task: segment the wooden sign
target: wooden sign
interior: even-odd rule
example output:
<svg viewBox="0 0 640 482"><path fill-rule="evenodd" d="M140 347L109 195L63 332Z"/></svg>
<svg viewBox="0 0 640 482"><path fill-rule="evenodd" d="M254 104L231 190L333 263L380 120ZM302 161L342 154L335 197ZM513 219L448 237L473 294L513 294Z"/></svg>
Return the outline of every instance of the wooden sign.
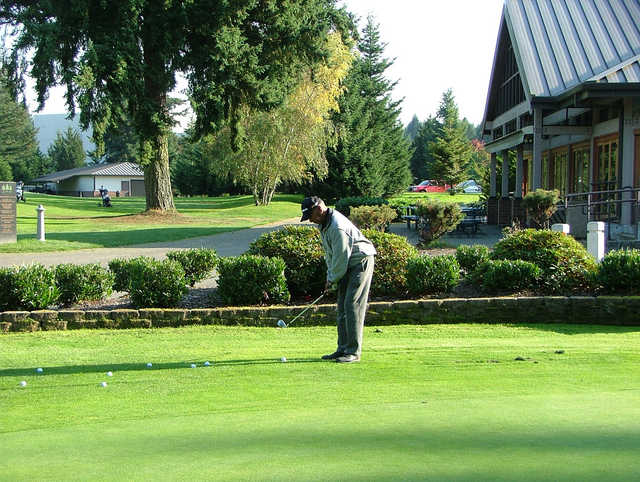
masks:
<svg viewBox="0 0 640 482"><path fill-rule="evenodd" d="M0 182L0 243L13 243L17 242L16 215L16 206L17 202L16 193L16 186L14 182Z"/></svg>

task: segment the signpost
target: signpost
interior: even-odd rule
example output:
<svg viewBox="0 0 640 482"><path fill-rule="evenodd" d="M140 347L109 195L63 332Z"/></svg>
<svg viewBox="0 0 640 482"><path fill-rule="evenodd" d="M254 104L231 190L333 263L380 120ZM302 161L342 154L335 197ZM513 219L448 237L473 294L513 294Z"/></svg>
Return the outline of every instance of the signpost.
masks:
<svg viewBox="0 0 640 482"><path fill-rule="evenodd" d="M16 213L16 203L17 205L15 182L0 182L0 243L17 243Z"/></svg>

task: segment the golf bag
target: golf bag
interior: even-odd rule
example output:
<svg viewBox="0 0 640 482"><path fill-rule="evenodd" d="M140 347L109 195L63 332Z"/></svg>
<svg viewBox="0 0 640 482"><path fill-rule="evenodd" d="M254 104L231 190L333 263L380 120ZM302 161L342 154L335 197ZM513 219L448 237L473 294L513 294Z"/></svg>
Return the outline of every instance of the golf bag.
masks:
<svg viewBox="0 0 640 482"><path fill-rule="evenodd" d="M22 202L26 202L26 200L24 196L23 185L22 183L17 183L16 186L16 194L17 202L22 201Z"/></svg>
<svg viewBox="0 0 640 482"><path fill-rule="evenodd" d="M108 190L104 189L100 189L99 191L102 199L102 207L112 207L112 205L110 197L108 193Z"/></svg>

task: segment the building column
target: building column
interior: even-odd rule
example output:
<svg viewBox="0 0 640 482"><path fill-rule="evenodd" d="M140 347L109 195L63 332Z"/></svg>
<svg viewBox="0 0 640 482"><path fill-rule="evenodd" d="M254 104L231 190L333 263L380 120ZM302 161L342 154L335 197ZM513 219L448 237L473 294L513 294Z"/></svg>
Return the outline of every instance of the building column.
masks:
<svg viewBox="0 0 640 482"><path fill-rule="evenodd" d="M542 188L542 180L541 176L542 170L542 142L543 116L542 109L538 107L534 109L534 123L533 146L533 156L532 163L533 161L532 172L532 191Z"/></svg>
<svg viewBox="0 0 640 482"><path fill-rule="evenodd" d="M623 119L621 123L619 135L619 160L621 167L621 179L620 188L633 187L634 183L634 167L635 153L633 121L633 99L628 98L624 100L624 106L622 115ZM631 225L632 221L632 206L631 202L624 202L621 208L621 225ZM630 200L633 198L633 193L623 193L623 199Z"/></svg>
<svg viewBox="0 0 640 482"><path fill-rule="evenodd" d="M507 225L511 224L512 218L511 207L511 201L509 198L509 150L507 148L501 152L502 162L501 196L498 203L498 225Z"/></svg>
<svg viewBox="0 0 640 482"><path fill-rule="evenodd" d="M512 201L512 215L513 219L517 219L523 225L526 219L526 214L522 206L522 198L523 190L522 188L524 176L524 146L521 144L517 146L516 181L514 192L514 198Z"/></svg>
<svg viewBox="0 0 640 482"><path fill-rule="evenodd" d="M492 225L498 225L498 201L496 196L497 190L497 179L496 170L497 154L495 152L491 153L490 168L490 195L487 201L487 224Z"/></svg>

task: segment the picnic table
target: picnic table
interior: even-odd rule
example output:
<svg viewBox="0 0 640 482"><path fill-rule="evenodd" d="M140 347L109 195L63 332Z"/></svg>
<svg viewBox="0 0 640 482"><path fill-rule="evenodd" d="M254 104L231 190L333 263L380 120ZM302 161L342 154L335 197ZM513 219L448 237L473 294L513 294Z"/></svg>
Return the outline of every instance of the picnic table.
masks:
<svg viewBox="0 0 640 482"><path fill-rule="evenodd" d="M481 207L463 206L461 210L465 216L462 220L456 227L456 231L465 233L469 235L478 233L479 225L485 222L485 210Z"/></svg>

